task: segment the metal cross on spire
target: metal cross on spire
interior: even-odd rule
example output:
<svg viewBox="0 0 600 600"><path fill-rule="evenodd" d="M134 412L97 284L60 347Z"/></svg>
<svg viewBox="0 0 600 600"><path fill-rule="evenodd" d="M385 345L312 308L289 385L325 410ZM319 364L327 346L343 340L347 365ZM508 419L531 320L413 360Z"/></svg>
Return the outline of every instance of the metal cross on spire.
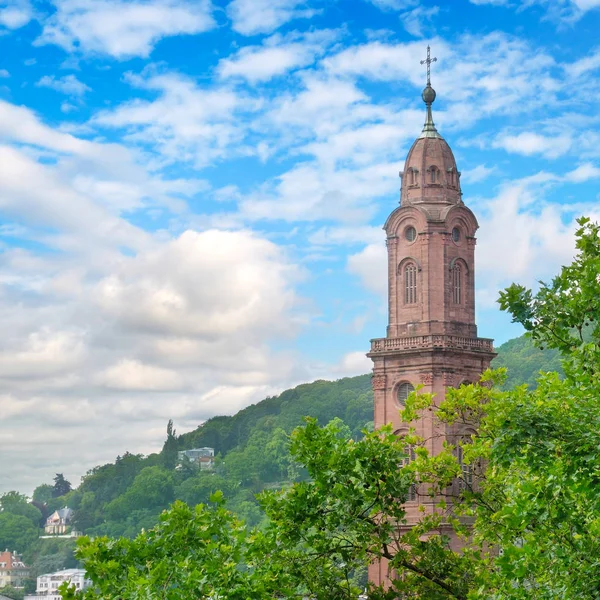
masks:
<svg viewBox="0 0 600 600"><path fill-rule="evenodd" d="M426 64L427 66L427 86L429 87L431 86L430 79L430 67L431 63L436 62L437 58L436 57L432 58L430 56L430 47L428 44L427 49L427 58L424 60L420 61L420 65Z"/></svg>

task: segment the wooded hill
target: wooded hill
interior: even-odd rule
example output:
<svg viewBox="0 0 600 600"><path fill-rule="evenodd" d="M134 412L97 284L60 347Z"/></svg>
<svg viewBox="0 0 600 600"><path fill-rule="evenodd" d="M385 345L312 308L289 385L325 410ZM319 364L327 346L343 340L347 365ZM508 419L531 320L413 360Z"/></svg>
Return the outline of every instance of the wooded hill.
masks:
<svg viewBox="0 0 600 600"><path fill-rule="evenodd" d="M34 565L34 575L40 570L46 571L72 565L71 543L67 541L36 540L40 525L39 513L44 517L57 508L68 506L75 511L74 528L90 535L133 536L143 528L153 527L161 511L177 498L191 505L208 501L211 493L220 488L229 500L229 507L251 524L258 524L262 518L254 497L256 492L268 486L281 486L302 475L287 454L287 436L308 414L324 424L335 418L341 419L355 437L360 437L362 428L372 426L373 401L369 374L334 381L318 381L298 386L243 409L233 416L219 416L208 420L193 431L178 435L170 426L162 451L148 456L126 453L111 463L96 467L83 476L79 486L59 497L50 497L51 485L40 485L34 494L38 510L30 515L12 498L0 515L0 547L24 552L26 561ZM500 345L493 367L508 367L507 388L524 382L534 386L536 375L540 370L560 371L560 361L556 351L539 351L524 336ZM212 447L218 456L213 472L202 472L189 464L178 464L177 451L205 446ZM21 535L23 529L11 521L30 519L29 536Z"/></svg>

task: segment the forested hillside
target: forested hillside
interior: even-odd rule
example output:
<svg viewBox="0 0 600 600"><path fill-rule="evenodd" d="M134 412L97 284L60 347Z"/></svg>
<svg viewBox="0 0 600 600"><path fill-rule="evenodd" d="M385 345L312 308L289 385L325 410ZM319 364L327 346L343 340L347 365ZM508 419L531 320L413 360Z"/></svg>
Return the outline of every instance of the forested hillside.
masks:
<svg viewBox="0 0 600 600"><path fill-rule="evenodd" d="M287 449L287 435L309 415L316 417L322 425L335 418L342 419L354 437L360 436L363 428L372 426L372 396L369 374L333 381L317 381L299 386L250 406L231 416L213 417L193 431L178 435L169 425L162 452L145 456L126 452L112 463L96 467L83 476L79 486L63 494L61 489L43 483L34 493L35 507L23 497L5 497L0 515L0 547L24 552L26 561L34 565L34 574L73 565L71 540L37 540L43 519L55 509L68 506L75 511L73 527L90 535L131 536L154 525L161 511L178 498L191 505L208 501L210 494L218 488L229 498L229 507L250 523L258 524L262 518L254 497L256 492L268 486L281 486L302 475L290 460ZM500 345L493 367L506 366L509 371L508 387L525 382L533 386L538 370L560 370L560 363L556 351L538 351L524 336ZM200 471L190 464L178 464L177 451L205 446L213 447L218 457L213 472Z"/></svg>

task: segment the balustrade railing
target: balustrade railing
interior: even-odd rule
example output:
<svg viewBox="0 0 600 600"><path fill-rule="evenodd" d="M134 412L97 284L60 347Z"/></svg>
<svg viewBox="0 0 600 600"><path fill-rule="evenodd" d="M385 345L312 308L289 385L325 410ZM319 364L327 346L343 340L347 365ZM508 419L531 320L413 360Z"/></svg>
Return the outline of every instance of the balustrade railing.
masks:
<svg viewBox="0 0 600 600"><path fill-rule="evenodd" d="M433 348L458 348L472 350L478 350L488 352L493 352L493 340L485 338L473 338L451 335L425 335L421 336L417 336L390 338L380 338L371 340L371 353L410 349Z"/></svg>

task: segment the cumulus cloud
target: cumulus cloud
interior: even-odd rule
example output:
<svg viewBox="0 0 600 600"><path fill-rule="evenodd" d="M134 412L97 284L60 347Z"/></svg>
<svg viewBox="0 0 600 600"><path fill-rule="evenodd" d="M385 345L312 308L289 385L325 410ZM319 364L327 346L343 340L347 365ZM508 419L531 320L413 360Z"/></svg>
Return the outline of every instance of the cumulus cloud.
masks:
<svg viewBox="0 0 600 600"><path fill-rule="evenodd" d="M227 7L227 14L232 22L232 29L244 35L255 35L261 33L269 33L277 29L284 24L295 19L308 19L319 12L313 8L307 8L306 0L232 0Z"/></svg>
<svg viewBox="0 0 600 600"><path fill-rule="evenodd" d="M177 372L156 366L144 364L139 361L130 359L123 359L115 365L108 368L98 376L98 381L107 387L118 390L147 391L178 391L183 385L182 379Z"/></svg>
<svg viewBox="0 0 600 600"><path fill-rule="evenodd" d="M106 54L121 60L134 56L147 57L161 38L175 35L200 33L215 27L215 22L212 16L212 7L209 0L152 0L148 1L98 0L53 0L57 11L44 23L42 32L36 43L40 45L47 44L55 44L70 52L79 51L85 53Z"/></svg>
<svg viewBox="0 0 600 600"><path fill-rule="evenodd" d="M150 101L136 99L125 103L112 110L99 112L92 120L92 125L124 131L129 135L129 140L153 147L161 154L162 160L175 161L181 163L190 162L198 166L204 166L226 155L230 151L240 151L239 144L243 141L246 125L241 125L235 114L253 109L245 103L241 97L228 88L202 88L189 78L173 73L159 73L149 70L141 75L129 75L128 80L133 86L157 93L158 99Z"/></svg>
<svg viewBox="0 0 600 600"><path fill-rule="evenodd" d="M57 465L73 479L101 460L108 460L127 449L149 452L158 448L166 419L175 418L180 427L190 429L212 415L234 412L250 402L309 376L299 368L294 356L270 351L269 340L293 335L303 321L294 289L300 273L280 247L248 231L210 231L200 232L189 231L173 239L152 238L145 250L93 264L72 253L58 260L50 256L37 258L20 250L20 256L3 255L0 264L0 281L6 283L0 311L4 342L0 358L0 383L11 399L5 411L5 427L18 436L2 435L4 464L0 486L30 490L33 485L51 477ZM17 454L21 463L32 460L44 437L37 433L47 429L44 457L37 456L29 470L11 468ZM52 435L66 426L71 431L68 437ZM89 238L90 252L98 248L97 242ZM26 437L31 456L21 446ZM93 448L84 441L94 438Z"/></svg>
<svg viewBox="0 0 600 600"><path fill-rule="evenodd" d="M5 0L0 6L0 27L10 30L18 29L24 26L32 20L33 16L33 9L31 3L27 0Z"/></svg>
<svg viewBox="0 0 600 600"><path fill-rule="evenodd" d="M322 30L303 34L294 33L284 36L277 34L265 40L261 46L245 46L233 56L220 61L217 70L222 78L236 77L244 78L253 83L266 81L274 77L279 76L299 67L303 67L312 63L316 57L324 54L337 37L337 31Z"/></svg>
<svg viewBox="0 0 600 600"><path fill-rule="evenodd" d="M91 88L77 79L75 75L71 74L58 78L54 76L44 76L35 84L40 87L47 87L69 96L82 97L86 92L91 91Z"/></svg>
<svg viewBox="0 0 600 600"><path fill-rule="evenodd" d="M565 180L576 183L580 183L585 182L591 179L595 179L600 178L600 168L590 163L584 163L576 168L565 175Z"/></svg>
<svg viewBox="0 0 600 600"><path fill-rule="evenodd" d="M5 460L0 479L0 488L29 490L58 470L74 478L102 460L108 460L127 449L150 452L161 442L165 420L173 416L181 427L192 428L215 413L233 412L250 402L309 376L291 353L271 351L270 340L293 337L306 320L294 289L303 275L280 246L249 230L189 230L179 234L145 231L123 218L126 211L144 208L147 196L149 205L175 211L181 206L170 202L170 194L193 193L199 185L193 180L169 181L140 168L131 152L120 145L88 141L47 126L27 109L0 102L0 131L7 144L0 146L0 209L7 221L0 229L0 236L33 245L33 249L5 246L0 254L0 320L3 332L0 365L5 430L0 436ZM21 440L29 440L25 451Z"/></svg>
<svg viewBox="0 0 600 600"><path fill-rule="evenodd" d="M558 158L567 152L570 148L572 144L572 140L570 136L565 134L554 136L547 136L533 132L523 132L516 135L509 135L505 134L498 137L495 141L493 145L498 148L502 148L508 152L520 154L527 156L540 154L548 158Z"/></svg>
<svg viewBox="0 0 600 600"><path fill-rule="evenodd" d="M387 293L387 253L385 245L382 242L378 244L369 244L364 249L357 253L349 256L347 263L347 268L350 273L358 277L366 288L370 291L384 297Z"/></svg>

